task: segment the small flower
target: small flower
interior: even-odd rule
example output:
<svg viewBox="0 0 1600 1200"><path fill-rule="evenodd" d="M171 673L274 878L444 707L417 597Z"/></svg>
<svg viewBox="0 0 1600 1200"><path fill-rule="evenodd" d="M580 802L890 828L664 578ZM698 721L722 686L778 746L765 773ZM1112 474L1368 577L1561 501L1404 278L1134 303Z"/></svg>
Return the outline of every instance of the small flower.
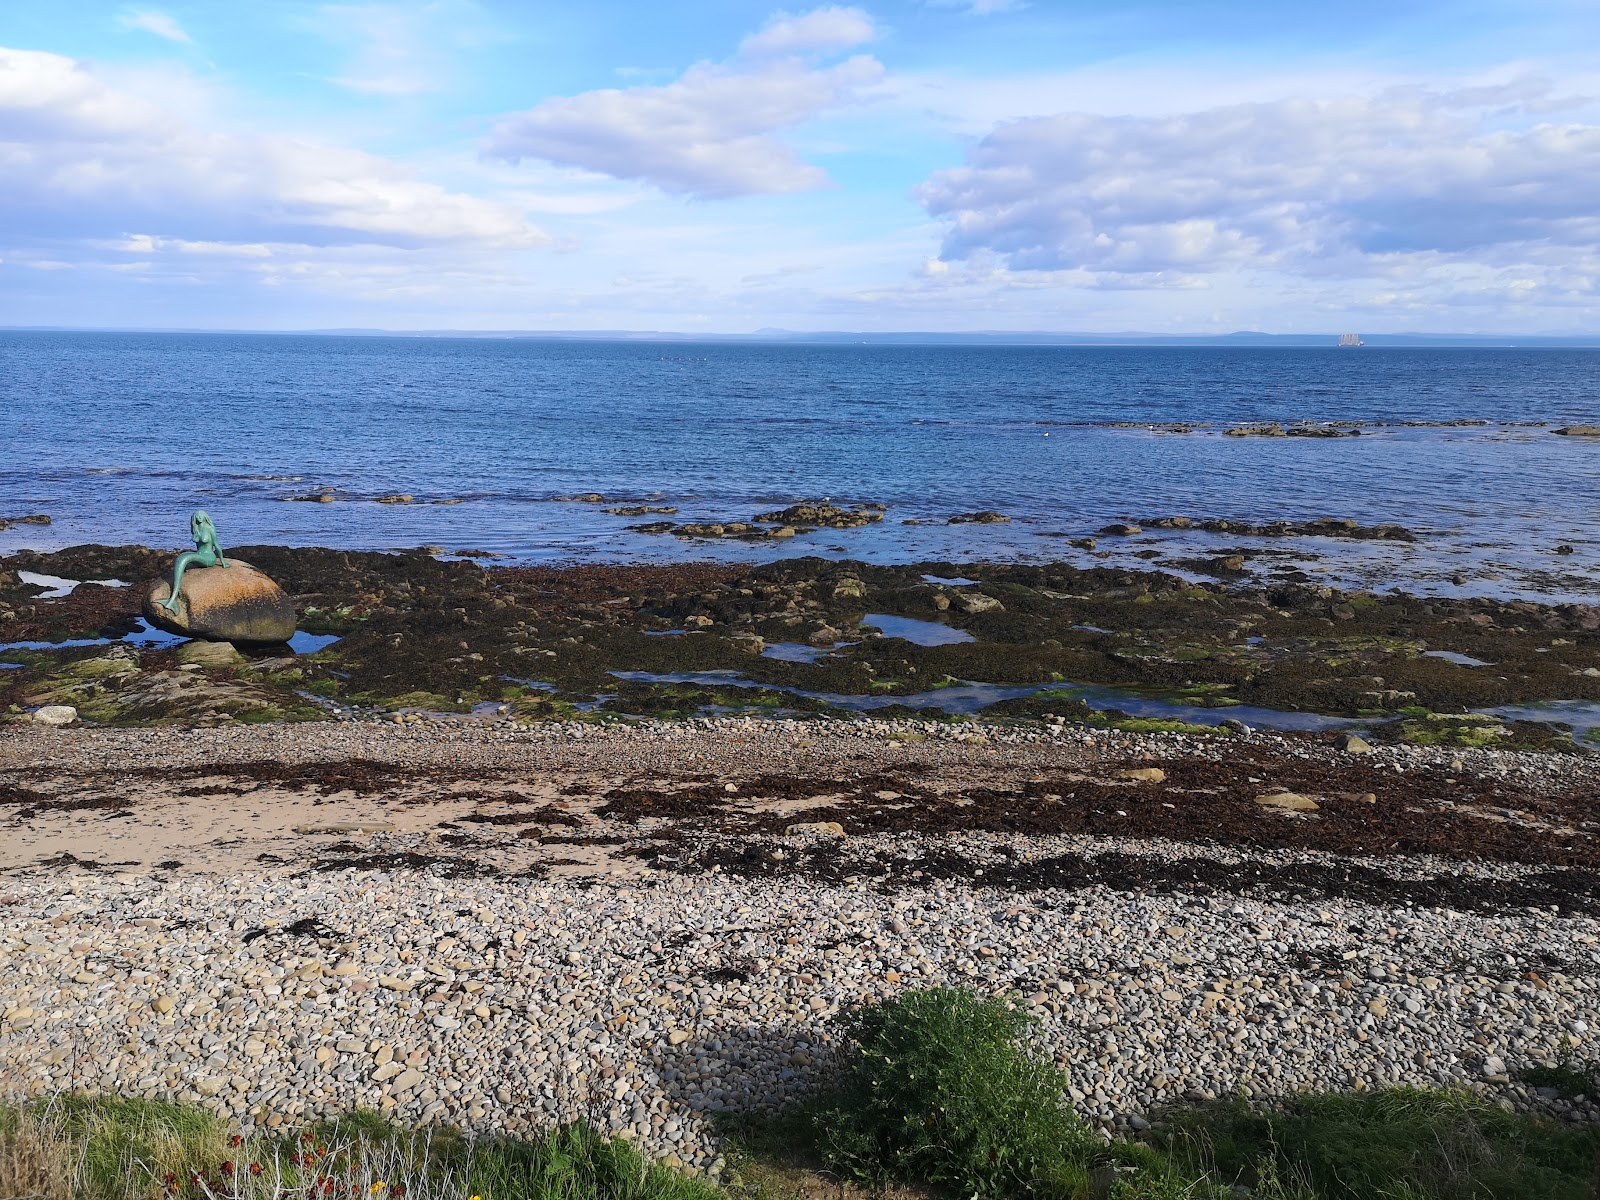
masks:
<svg viewBox="0 0 1600 1200"><path fill-rule="evenodd" d="M236 1165L230 1159L222 1163L220 1168L223 1174L229 1175L233 1174Z"/></svg>
<svg viewBox="0 0 1600 1200"><path fill-rule="evenodd" d="M241 1146L243 1142L243 1138L241 1134L235 1133L229 1138L229 1146L236 1148Z"/></svg>
<svg viewBox="0 0 1600 1200"><path fill-rule="evenodd" d="M384 1181L380 1180L374 1182L371 1186L369 1190L371 1194L376 1195L384 1189L388 1184Z"/></svg>
<svg viewBox="0 0 1600 1200"><path fill-rule="evenodd" d="M261 1163L257 1162L252 1162L249 1169L252 1176L260 1176L264 1169Z"/></svg>

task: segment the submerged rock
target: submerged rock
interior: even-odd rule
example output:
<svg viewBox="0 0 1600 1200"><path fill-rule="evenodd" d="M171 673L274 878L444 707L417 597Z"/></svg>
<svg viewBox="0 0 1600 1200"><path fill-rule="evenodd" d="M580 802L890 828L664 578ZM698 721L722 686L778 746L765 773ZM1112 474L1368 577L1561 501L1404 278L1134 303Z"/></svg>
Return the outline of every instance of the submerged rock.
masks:
<svg viewBox="0 0 1600 1200"><path fill-rule="evenodd" d="M184 575L175 614L161 603L171 597L171 573L151 585L142 607L143 615L154 626L179 635L215 641L268 643L287 641L295 633L296 615L292 602L273 580L246 562L234 558L228 567L191 567Z"/></svg>
<svg viewBox="0 0 1600 1200"><path fill-rule="evenodd" d="M826 503L816 504L798 504L782 510L757 515L753 520L763 523L775 523L783 525L803 525L838 528L858 527L881 521L883 517L881 511L867 511L861 508L846 509Z"/></svg>
<svg viewBox="0 0 1600 1200"><path fill-rule="evenodd" d="M949 518L947 523L952 525L961 524L992 524L1009 522L1012 518L996 511L980 511L955 515Z"/></svg>

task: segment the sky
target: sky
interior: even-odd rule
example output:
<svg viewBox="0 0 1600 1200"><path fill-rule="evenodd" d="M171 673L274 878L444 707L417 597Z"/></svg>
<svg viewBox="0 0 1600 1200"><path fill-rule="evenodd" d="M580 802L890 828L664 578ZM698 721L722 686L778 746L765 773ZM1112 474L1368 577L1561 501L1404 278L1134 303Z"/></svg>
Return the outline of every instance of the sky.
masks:
<svg viewBox="0 0 1600 1200"><path fill-rule="evenodd" d="M397 0L393 2L5 0L0 6L0 326L261 329L799 331L1374 332L1594 334L1600 327L1600 6L1593 0L1357 0L1327 5L1227 0L915 0L778 7L754 0Z"/></svg>

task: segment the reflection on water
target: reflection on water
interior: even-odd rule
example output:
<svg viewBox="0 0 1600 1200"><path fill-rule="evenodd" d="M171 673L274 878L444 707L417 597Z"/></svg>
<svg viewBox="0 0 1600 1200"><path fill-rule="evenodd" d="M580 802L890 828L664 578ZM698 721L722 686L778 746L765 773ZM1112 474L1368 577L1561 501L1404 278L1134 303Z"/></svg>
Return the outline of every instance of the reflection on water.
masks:
<svg viewBox="0 0 1600 1200"><path fill-rule="evenodd" d="M191 639L155 628L140 617L135 619L135 629L118 638L73 639L55 642L41 641L19 641L0 644L0 653L25 650L48 651L64 649L121 644L141 649L161 649L183 644ZM326 648L339 640L338 635L324 635L296 632L287 644L294 653L308 655Z"/></svg>
<svg viewBox="0 0 1600 1200"><path fill-rule="evenodd" d="M939 622L878 613L868 613L863 619L862 624L880 630L885 637L900 638L922 647L933 647L975 642L975 638L971 633L945 625Z"/></svg>
<svg viewBox="0 0 1600 1200"><path fill-rule="evenodd" d="M1431 650L1423 652L1423 656L1450 662L1457 665L1473 668L1494 665L1488 661L1476 659L1461 653L1447 650Z"/></svg>
<svg viewBox="0 0 1600 1200"><path fill-rule="evenodd" d="M762 657L780 661L800 663L815 663L819 658L832 654L834 650L856 643L839 643L834 646L817 646L801 643L768 643L762 651Z"/></svg>

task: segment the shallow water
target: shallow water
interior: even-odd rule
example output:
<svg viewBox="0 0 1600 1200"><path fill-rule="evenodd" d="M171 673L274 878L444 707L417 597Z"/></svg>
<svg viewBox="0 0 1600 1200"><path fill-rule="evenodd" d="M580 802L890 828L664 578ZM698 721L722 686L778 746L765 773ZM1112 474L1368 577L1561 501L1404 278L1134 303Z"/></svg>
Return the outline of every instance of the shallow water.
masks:
<svg viewBox="0 0 1600 1200"><path fill-rule="evenodd" d="M664 684L693 684L718 687L764 688L820 701L851 712L866 712L898 705L915 709L938 709L954 715L973 715L1000 701L1025 698L1047 691L1068 693L1071 699L1080 699L1096 710L1118 709L1133 717L1180 720L1192 724L1216 726L1231 719L1262 728L1315 731L1372 724L1368 721L1243 706L1210 708L1178 704L1101 686L1055 683L1040 685L1005 685L962 681L954 686L901 696L840 694L760 684L734 671L658 673L635 671L611 671L612 676L625 681Z"/></svg>
<svg viewBox="0 0 1600 1200"><path fill-rule="evenodd" d="M879 630L886 638L899 638L922 647L934 647L975 642L975 638L970 632L954 628L939 622L878 613L867 613L860 624Z"/></svg>
<svg viewBox="0 0 1600 1200"><path fill-rule="evenodd" d="M0 549L100 542L182 547L190 510L207 507L227 544L480 548L515 560L708 558L750 560L810 553L889 561L1021 558L1136 565L1144 548L1179 558L1251 545L1323 555L1305 568L1320 580L1447 593L1528 594L1585 601L1600 591L1600 490L1593 487L1600 441L1553 437L1543 425L1600 422L1600 353L1579 350L951 347L727 345L664 349L647 343L487 339L0 332L0 409L7 417L7 452L0 466L0 517L45 511L56 523L0 531ZM678 506L677 522L744 518L807 497L888 504L883 523L778 542L684 541L628 531L643 520L604 513L604 504L553 499L585 493ZM1331 538L1262 540L1173 530L1101 540L1101 560L1053 535L1089 535L1108 521L1175 514L1263 521L1339 516L1418 529L1419 544L1357 543ZM1371 422L1356 439L1221 437L1222 425L1303 421ZM1009 525L947 525L950 515L986 508L1007 513ZM336 488L334 504L283 502L318 485ZM414 503L373 503L398 492ZM1482 426L1417 425L1467 419Z"/></svg>
<svg viewBox="0 0 1600 1200"><path fill-rule="evenodd" d="M1446 650L1429 650L1423 652L1423 656L1442 660L1461 666L1473 668L1489 666L1494 664L1458 652Z"/></svg>
<svg viewBox="0 0 1600 1200"><path fill-rule="evenodd" d="M0 644L0 652L31 650L47 651L74 648L122 644L144 649L164 648L183 644L193 640L152 627L141 617L136 619L136 628L131 632L118 638L75 639L56 642L36 641L18 641ZM287 644L297 654L313 654L339 640L339 635L319 635L297 631Z"/></svg>
<svg viewBox="0 0 1600 1200"><path fill-rule="evenodd" d="M1472 711L1506 721L1522 721L1556 723L1571 726L1576 739L1582 740L1600 730L1600 702L1573 700L1563 700L1543 703L1503 706Z"/></svg>

